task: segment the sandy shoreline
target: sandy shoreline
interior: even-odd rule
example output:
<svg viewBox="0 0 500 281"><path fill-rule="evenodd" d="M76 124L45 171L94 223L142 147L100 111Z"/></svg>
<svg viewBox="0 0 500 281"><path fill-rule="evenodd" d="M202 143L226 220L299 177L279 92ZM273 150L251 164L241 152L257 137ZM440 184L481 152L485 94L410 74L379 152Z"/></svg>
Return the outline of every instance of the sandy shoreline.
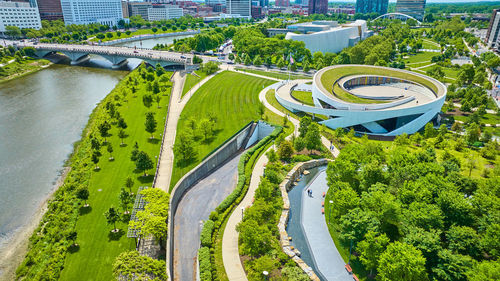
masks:
<svg viewBox="0 0 500 281"><path fill-rule="evenodd" d="M15 279L15 272L17 268L23 260L28 250L28 242L33 232L38 226L43 216L47 210L49 200L53 197L53 195L63 183L71 167L64 167L63 172L59 177L53 189L32 217L27 224L14 233L12 238L8 241L8 245L0 250L0 281L9 281Z"/></svg>

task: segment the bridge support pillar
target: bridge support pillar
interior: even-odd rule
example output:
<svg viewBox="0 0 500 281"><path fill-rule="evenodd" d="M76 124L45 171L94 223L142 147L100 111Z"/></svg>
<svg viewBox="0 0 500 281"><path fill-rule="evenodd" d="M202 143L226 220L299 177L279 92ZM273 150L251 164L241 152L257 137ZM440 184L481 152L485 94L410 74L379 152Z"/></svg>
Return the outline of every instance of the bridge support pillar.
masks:
<svg viewBox="0 0 500 281"><path fill-rule="evenodd" d="M116 64L114 64L112 65L112 69L118 69L122 67L128 63L128 60L126 59L124 60L123 60L120 62Z"/></svg>
<svg viewBox="0 0 500 281"><path fill-rule="evenodd" d="M87 55L83 56L75 60L73 60L71 61L71 65L76 65L84 63L90 60L90 55Z"/></svg>

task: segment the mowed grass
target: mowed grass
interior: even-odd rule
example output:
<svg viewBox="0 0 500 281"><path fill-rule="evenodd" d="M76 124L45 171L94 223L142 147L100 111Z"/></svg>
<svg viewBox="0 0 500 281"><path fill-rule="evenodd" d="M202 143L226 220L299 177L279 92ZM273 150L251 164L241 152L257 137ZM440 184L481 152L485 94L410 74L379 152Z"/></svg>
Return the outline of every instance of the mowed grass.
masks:
<svg viewBox="0 0 500 281"><path fill-rule="evenodd" d="M439 44L435 42L428 39L423 39L422 42L422 49L440 50L441 48Z"/></svg>
<svg viewBox="0 0 500 281"><path fill-rule="evenodd" d="M287 74L274 71L269 71L249 69L239 68L237 70L246 72L256 74L273 78L282 80L293 79L291 80L302 79L312 79L312 75L310 76L293 74L293 72L289 75Z"/></svg>
<svg viewBox="0 0 500 281"><path fill-rule="evenodd" d="M142 97L146 92L146 85L136 70L123 80L110 95L116 94L120 96L123 91L132 87L127 84L128 77L140 80L135 98L130 91L124 100L118 102L122 105L117 108L129 127L125 130L129 137L124 139L125 146L120 146L121 141L118 136L118 130L115 124L110 131L111 136L106 139L112 144L114 161L110 161L106 146L102 146L101 151L102 155L98 164L100 170L92 170L89 189L90 195L88 202L90 207L81 209L76 228L78 235L77 242L80 246L78 252L68 253L60 279L69 281L76 280L108 281L114 279L112 275L112 266L115 259L121 252L135 249L135 243L134 239L126 237L128 218L115 224L121 231L116 235L112 235L110 231L114 226L107 224L104 213L109 208L113 206L123 213L118 196L128 176L132 177L135 183L132 190L135 194L139 186L151 186L154 175L155 168L148 171L148 177L142 177L143 172L135 170L135 164L129 159L135 142L139 144L139 150L145 151L155 162L155 155L159 154L161 139L160 133L162 133L165 120L171 87L160 93L161 97L160 109L155 102L148 110L143 104ZM145 114L150 111L155 113L155 118L158 124L154 140L149 140L150 134L145 131ZM102 106L99 110L106 110ZM172 75L168 73L164 75Z"/></svg>
<svg viewBox="0 0 500 281"><path fill-rule="evenodd" d="M408 58L404 58L404 62L407 64L419 63L424 62L430 62L432 57L435 56L439 55L439 53L435 52L418 52L417 54L413 55L409 55L409 57Z"/></svg>
<svg viewBox="0 0 500 281"><path fill-rule="evenodd" d="M195 71L193 72L197 75L189 74L188 73L184 84L182 95L182 97L193 87L207 76L205 72L199 71Z"/></svg>
<svg viewBox="0 0 500 281"><path fill-rule="evenodd" d="M314 106L314 104L312 96L312 92L300 91L292 91L292 94L291 92L292 97L300 102L305 103L303 104Z"/></svg>
<svg viewBox="0 0 500 281"><path fill-rule="evenodd" d="M275 82L269 80L229 71L225 71L212 78L193 94L193 96L186 105L181 114L177 128L176 142L179 141L179 136L187 125L187 121L191 118L198 120L209 117L209 113L214 114L217 118L214 137L209 143L199 141L195 143L195 149L197 153L196 158L186 165L181 164L177 155L174 156L175 163L173 169L170 188L171 190L181 177L201 162L202 158L225 141L244 126L251 121L260 119L258 108L260 103L258 96L261 89Z"/></svg>

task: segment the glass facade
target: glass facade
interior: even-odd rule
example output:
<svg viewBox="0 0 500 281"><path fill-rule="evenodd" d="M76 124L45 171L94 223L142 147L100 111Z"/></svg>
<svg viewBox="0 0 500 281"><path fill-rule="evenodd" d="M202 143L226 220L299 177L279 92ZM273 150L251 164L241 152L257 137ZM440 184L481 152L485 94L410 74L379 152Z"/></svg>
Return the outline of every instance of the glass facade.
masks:
<svg viewBox="0 0 500 281"><path fill-rule="evenodd" d="M382 15L387 13L388 4L388 0L357 0L356 3L356 13L360 13L364 14L369 13L374 13L372 12L378 13Z"/></svg>
<svg viewBox="0 0 500 281"><path fill-rule="evenodd" d="M425 8L426 0L398 0L396 6L396 12L408 15L413 17L420 21L422 21L423 20Z"/></svg>

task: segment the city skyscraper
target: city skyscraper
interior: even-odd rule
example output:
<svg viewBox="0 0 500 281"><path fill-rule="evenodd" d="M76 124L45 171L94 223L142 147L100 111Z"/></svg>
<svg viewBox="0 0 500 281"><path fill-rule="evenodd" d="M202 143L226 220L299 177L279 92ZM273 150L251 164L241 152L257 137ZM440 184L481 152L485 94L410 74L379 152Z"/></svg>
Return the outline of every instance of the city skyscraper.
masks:
<svg viewBox="0 0 500 281"><path fill-rule="evenodd" d="M314 14L326 14L328 10L328 0L309 0L308 9L308 13L309 15Z"/></svg>
<svg viewBox="0 0 500 281"><path fill-rule="evenodd" d="M386 14L387 12L388 4L388 0L357 0L356 3L356 13L360 13L364 14L369 13L373 13L373 12L381 14Z"/></svg>
<svg viewBox="0 0 500 281"><path fill-rule="evenodd" d="M396 12L408 15L413 17L420 21L422 21L424 16L426 0L397 0L396 8Z"/></svg>
<svg viewBox="0 0 500 281"><path fill-rule="evenodd" d="M495 49L498 48L498 39L500 28L500 9L494 9L491 17L488 29L486 36L486 40L487 46Z"/></svg>
<svg viewBox="0 0 500 281"><path fill-rule="evenodd" d="M61 4L61 0L37 0L38 6L39 11L41 20L63 20L63 14Z"/></svg>
<svg viewBox="0 0 500 281"><path fill-rule="evenodd" d="M251 16L251 0L227 0L226 3L226 10L228 14L235 15L240 15L241 17L245 17L250 18Z"/></svg>
<svg viewBox="0 0 500 281"><path fill-rule="evenodd" d="M63 11L64 19L66 25L75 24L82 24L99 23L111 26L117 25L119 20L123 19L121 0L61 0L61 6Z"/></svg>
<svg viewBox="0 0 500 281"><path fill-rule="evenodd" d="M275 2L275 6L280 7L286 7L290 6L290 1L288 0L276 0Z"/></svg>

